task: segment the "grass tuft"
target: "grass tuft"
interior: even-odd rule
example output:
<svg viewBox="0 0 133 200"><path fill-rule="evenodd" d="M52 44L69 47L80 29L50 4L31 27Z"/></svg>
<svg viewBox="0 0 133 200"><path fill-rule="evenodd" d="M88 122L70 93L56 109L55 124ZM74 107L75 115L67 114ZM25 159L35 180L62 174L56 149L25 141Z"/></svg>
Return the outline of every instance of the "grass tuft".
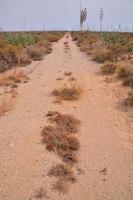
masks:
<svg viewBox="0 0 133 200"><path fill-rule="evenodd" d="M64 88L58 90L54 90L52 91L52 95L56 96L58 99L68 101L73 101L77 100L81 97L82 91L81 87L77 86L71 86L67 87L69 86L64 86Z"/></svg>

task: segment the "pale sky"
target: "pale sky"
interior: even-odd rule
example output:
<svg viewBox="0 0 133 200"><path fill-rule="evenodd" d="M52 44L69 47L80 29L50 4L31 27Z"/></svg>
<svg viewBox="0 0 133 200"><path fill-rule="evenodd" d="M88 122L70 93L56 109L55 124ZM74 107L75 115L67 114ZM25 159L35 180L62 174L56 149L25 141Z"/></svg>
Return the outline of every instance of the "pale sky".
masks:
<svg viewBox="0 0 133 200"><path fill-rule="evenodd" d="M42 30L44 25L46 29L79 29L79 16L80 0L0 0L0 27L6 30L21 30L25 29L30 30ZM111 25L113 25L113 29L117 28L120 23L123 29L127 26L129 31L133 31L133 0L82 0L82 6L87 8L88 12L88 17L87 22L88 26L92 29L98 30L99 26L98 13L101 6L104 10L104 21L103 26L105 30L110 29Z"/></svg>

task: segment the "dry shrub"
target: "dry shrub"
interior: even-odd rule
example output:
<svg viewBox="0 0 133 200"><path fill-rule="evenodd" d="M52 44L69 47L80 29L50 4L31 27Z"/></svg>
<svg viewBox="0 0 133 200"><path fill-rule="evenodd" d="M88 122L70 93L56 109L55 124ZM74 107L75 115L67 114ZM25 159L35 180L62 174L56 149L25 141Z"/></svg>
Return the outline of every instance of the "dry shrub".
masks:
<svg viewBox="0 0 133 200"><path fill-rule="evenodd" d="M126 52L126 51L124 46L118 43L114 44L109 45L110 50L113 52L113 57L116 62L117 62L119 57Z"/></svg>
<svg viewBox="0 0 133 200"><path fill-rule="evenodd" d="M100 51L99 51L94 54L93 59L94 60L100 63L104 63L106 61L114 61L114 55L113 51L112 51L108 49L104 49Z"/></svg>
<svg viewBox="0 0 133 200"><path fill-rule="evenodd" d="M35 61L39 61L43 59L43 55L44 55L41 49L33 46L32 48L32 46L28 48L27 51L29 58Z"/></svg>
<svg viewBox="0 0 133 200"><path fill-rule="evenodd" d="M64 79L60 77L55 80L60 81Z"/></svg>
<svg viewBox="0 0 133 200"><path fill-rule="evenodd" d="M51 176L60 177L64 177L69 179L69 178L73 177L73 172L70 167L65 166L67 165L61 164L59 164L55 166L50 169L49 174Z"/></svg>
<svg viewBox="0 0 133 200"><path fill-rule="evenodd" d="M62 161L63 161L68 164L72 165L78 162L77 156L77 152L75 151L70 150L68 151L60 150L59 152L58 150L58 155L61 157Z"/></svg>
<svg viewBox="0 0 133 200"><path fill-rule="evenodd" d="M77 155L78 149L79 151L80 145L78 139L70 134L71 133L77 133L79 124L80 124L80 121L72 116L73 115L62 114L58 112L54 111L50 111L45 115L47 116L49 120L53 125L45 126L43 130L42 131L42 142L45 144L48 151L52 151L56 153L67 165L61 164L59 164L51 168L49 172L49 176L54 176L59 179L55 183L53 188L59 192L64 193L68 192L70 185L71 184L76 182L76 179L72 170L72 165L77 162L78 162Z"/></svg>
<svg viewBox="0 0 133 200"><path fill-rule="evenodd" d="M35 48L37 48L41 50L43 54L47 54L51 53L52 49L51 47L51 43L49 41L45 40L41 41L39 41L35 46Z"/></svg>
<svg viewBox="0 0 133 200"><path fill-rule="evenodd" d="M76 81L76 78L72 77L71 77L67 80L70 81Z"/></svg>
<svg viewBox="0 0 133 200"><path fill-rule="evenodd" d="M64 42L65 47L67 44L68 46L68 42Z"/></svg>
<svg viewBox="0 0 133 200"><path fill-rule="evenodd" d="M64 74L64 76L71 76L72 74L72 72L69 72L65 71Z"/></svg>
<svg viewBox="0 0 133 200"><path fill-rule="evenodd" d="M81 87L79 86L75 86L76 85L72 86L64 86L64 88L58 90L54 90L52 91L52 95L56 96L57 98L57 99L69 101L73 101L77 100L81 97L82 91Z"/></svg>
<svg viewBox="0 0 133 200"><path fill-rule="evenodd" d="M133 91L132 91L130 92L129 92L128 96L128 100L130 105L133 106Z"/></svg>
<svg viewBox="0 0 133 200"><path fill-rule="evenodd" d="M53 186L53 188L54 190L60 192L58 193L63 193L64 194L68 192L70 187L70 183L67 179L63 178L59 178Z"/></svg>
<svg viewBox="0 0 133 200"><path fill-rule="evenodd" d="M19 68L14 68L10 70L8 70L8 71L1 74L0 75L0 86L11 86L15 83L19 83L24 79L26 78L26 74Z"/></svg>
<svg viewBox="0 0 133 200"><path fill-rule="evenodd" d="M51 151L55 152L58 156L60 156L62 160L68 163L72 164L76 162L77 162L77 158L76 151L78 151L80 147L80 145L78 139L75 137L70 135L70 134L79 132L78 131L78 128L80 121L74 118L73 116L69 115L61 114L57 112L53 112L49 111L47 115L47 116L52 124L54 123L54 126L48 125L50 126L45 126L43 130L42 131L42 144L43 142L46 146L47 151Z"/></svg>
<svg viewBox="0 0 133 200"><path fill-rule="evenodd" d="M34 197L38 199L47 198L48 198L47 193L43 188L40 188L36 190L35 193Z"/></svg>
<svg viewBox="0 0 133 200"><path fill-rule="evenodd" d="M58 128L64 132L70 133L74 133L78 132L78 128L79 128L80 121L73 116L74 115L64 114L58 113L53 116L49 118L49 119L51 123L55 123Z"/></svg>
<svg viewBox="0 0 133 200"><path fill-rule="evenodd" d="M124 65L120 72L122 73L120 73L121 77L122 79L123 77L123 85L131 87L133 87L133 67L131 66L126 66L124 67Z"/></svg>
<svg viewBox="0 0 133 200"><path fill-rule="evenodd" d="M118 77L119 78L123 78L127 76L127 70L125 64L119 63L116 64L117 68L116 72Z"/></svg>
<svg viewBox="0 0 133 200"><path fill-rule="evenodd" d="M47 112L46 117L50 117L55 115L59 113L60 112L54 111L48 111L48 114Z"/></svg>
<svg viewBox="0 0 133 200"><path fill-rule="evenodd" d="M73 41L77 41L78 40L78 36L74 35L72 38Z"/></svg>
<svg viewBox="0 0 133 200"><path fill-rule="evenodd" d="M60 39L60 35L53 34L49 34L47 37L47 39L51 42L56 42Z"/></svg>
<svg viewBox="0 0 133 200"><path fill-rule="evenodd" d="M11 108L11 101L9 100L2 100L0 103L0 117L10 110Z"/></svg>
<svg viewBox="0 0 133 200"><path fill-rule="evenodd" d="M23 51L20 55L19 59L21 67L22 66L28 65L33 61L30 60L28 55L26 51L27 50Z"/></svg>
<svg viewBox="0 0 133 200"><path fill-rule="evenodd" d="M68 163L72 164L76 162L77 162L77 160L75 152L79 150L80 146L77 138L73 136L69 136L68 134L61 132L61 130L56 127L56 128L52 126L47 126L43 129L42 134L43 137L42 142L46 145L46 149L49 151L53 151L54 152L59 156L60 156L62 160Z"/></svg>
<svg viewBox="0 0 133 200"><path fill-rule="evenodd" d="M73 172L71 168L66 166L67 165L59 164L55 166L50 169L49 174L50 176L54 176L58 178L58 179L54 186L54 189L58 191L59 192L64 193L68 192L70 184L75 183L76 181L76 179Z"/></svg>
<svg viewBox="0 0 133 200"><path fill-rule="evenodd" d="M116 69L116 65L112 62L105 62L101 67L101 72L104 74L113 74L114 73Z"/></svg>
<svg viewBox="0 0 133 200"><path fill-rule="evenodd" d="M133 75L127 75L129 76L125 76L123 80L123 85L128 86L133 88Z"/></svg>

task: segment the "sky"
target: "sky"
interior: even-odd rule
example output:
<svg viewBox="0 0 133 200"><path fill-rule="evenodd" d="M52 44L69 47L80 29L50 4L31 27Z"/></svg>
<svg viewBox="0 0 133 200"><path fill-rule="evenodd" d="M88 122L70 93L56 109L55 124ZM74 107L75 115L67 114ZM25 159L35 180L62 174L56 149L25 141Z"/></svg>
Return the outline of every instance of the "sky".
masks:
<svg viewBox="0 0 133 200"><path fill-rule="evenodd" d="M54 30L59 29L70 30L79 29L79 20L80 0L0 0L0 28L10 31L17 30L44 30L42 29L49 30ZM119 24L123 30L126 29L133 32L133 0L82 0L82 8L86 7L88 11L88 15L86 23L86 27L88 27L92 30L99 30L99 20L98 15L100 7L102 7L104 11L103 28L105 30L109 30L118 28Z"/></svg>

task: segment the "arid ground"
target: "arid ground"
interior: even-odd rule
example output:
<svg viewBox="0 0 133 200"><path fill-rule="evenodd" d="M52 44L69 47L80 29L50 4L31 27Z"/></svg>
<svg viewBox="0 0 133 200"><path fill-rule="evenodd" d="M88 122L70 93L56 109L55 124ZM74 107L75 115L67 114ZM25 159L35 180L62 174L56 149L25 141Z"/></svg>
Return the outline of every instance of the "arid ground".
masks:
<svg viewBox="0 0 133 200"><path fill-rule="evenodd" d="M38 199L61 200L133 200L133 118L133 110L124 104L123 100L125 96L127 88L121 86L121 82L117 80L112 82L109 78L100 74L99 69L100 65L93 61L78 49L76 45L72 40L71 36L67 37L66 34L63 38L54 44L52 53L45 56L42 61L34 61L24 70L29 78L28 82L22 82L17 89L17 95L12 109L4 114L0 119L0 200L34 200ZM45 144L42 144L42 132L43 128L50 124L46 116L49 111L55 111L64 114L68 114L73 116L80 121L80 126L76 136L80 144L80 148L78 151L78 161L71 167L76 178L73 184L71 184L69 189L66 193L59 192L53 188L56 178L48 174L49 170L54 166L63 162L56 153L47 150ZM58 100L52 93L52 91L62 87L66 87L66 85L73 87L80 87L82 91L78 99L70 101Z"/></svg>

